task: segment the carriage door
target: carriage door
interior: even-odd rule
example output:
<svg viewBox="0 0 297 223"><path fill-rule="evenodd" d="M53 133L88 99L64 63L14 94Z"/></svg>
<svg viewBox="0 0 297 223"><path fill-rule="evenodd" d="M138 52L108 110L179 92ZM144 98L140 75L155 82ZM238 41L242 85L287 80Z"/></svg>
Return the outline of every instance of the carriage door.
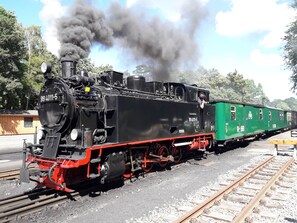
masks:
<svg viewBox="0 0 297 223"><path fill-rule="evenodd" d="M268 111L268 130L271 130L272 126L271 127L272 115L271 111Z"/></svg>

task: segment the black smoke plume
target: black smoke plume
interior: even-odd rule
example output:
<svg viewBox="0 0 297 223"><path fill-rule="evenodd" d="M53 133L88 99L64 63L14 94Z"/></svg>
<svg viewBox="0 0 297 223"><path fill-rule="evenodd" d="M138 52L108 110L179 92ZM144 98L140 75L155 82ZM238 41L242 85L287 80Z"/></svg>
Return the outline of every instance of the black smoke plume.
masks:
<svg viewBox="0 0 297 223"><path fill-rule="evenodd" d="M111 28L107 24L104 15L101 11L95 9L91 6L91 2L82 0L76 0L75 3L71 9L69 16L59 19L58 24L58 38L61 43L60 54L61 59L71 59L76 60L88 57L93 43L97 42L109 47L113 45L112 41L112 32Z"/></svg>
<svg viewBox="0 0 297 223"><path fill-rule="evenodd" d="M143 15L121 5L116 3L111 4L106 17L101 11L95 9L90 3L83 0L77 0L73 6L69 17L63 17L58 24L59 38L61 42L60 58L75 59L84 58L88 56L93 43L99 43L106 48L112 46L124 48L134 59L140 60L154 68L154 80L169 80L169 74L173 69L189 63L197 63L198 55L198 47L195 41L195 36L201 20L205 14L197 1L186 0L182 8L181 21L182 26L177 27L176 25L170 22L162 21L158 18L154 18L149 20Z"/></svg>

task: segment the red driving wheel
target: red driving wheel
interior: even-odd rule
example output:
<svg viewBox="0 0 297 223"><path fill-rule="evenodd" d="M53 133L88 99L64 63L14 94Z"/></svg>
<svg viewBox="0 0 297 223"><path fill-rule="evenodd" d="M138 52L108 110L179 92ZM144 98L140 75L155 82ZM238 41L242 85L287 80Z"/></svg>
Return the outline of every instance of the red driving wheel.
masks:
<svg viewBox="0 0 297 223"><path fill-rule="evenodd" d="M152 162L147 162L145 167L144 165L143 168L144 172L148 173L149 172L152 170L154 163Z"/></svg>
<svg viewBox="0 0 297 223"><path fill-rule="evenodd" d="M169 151L167 147L165 146L161 146L158 151L158 156L162 156L163 158L167 158L169 155ZM160 167L165 168L167 166L168 162L167 160L165 161L160 160L159 163Z"/></svg>
<svg viewBox="0 0 297 223"><path fill-rule="evenodd" d="M145 156L144 163L142 167L144 172L148 173L149 172L151 171L154 165L154 162L150 161L149 161L148 157L148 153L146 153Z"/></svg>
<svg viewBox="0 0 297 223"><path fill-rule="evenodd" d="M182 158L182 149L179 147L173 147L172 151L172 155L174 159L174 163L179 163Z"/></svg>

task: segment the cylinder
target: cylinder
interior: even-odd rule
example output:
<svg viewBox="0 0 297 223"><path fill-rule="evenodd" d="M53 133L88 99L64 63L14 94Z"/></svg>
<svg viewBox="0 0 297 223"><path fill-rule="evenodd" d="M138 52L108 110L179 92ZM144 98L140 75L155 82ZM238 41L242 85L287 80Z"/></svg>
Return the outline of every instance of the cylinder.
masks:
<svg viewBox="0 0 297 223"><path fill-rule="evenodd" d="M76 69L77 61L71 60L67 60L63 59L65 60L61 60L62 70L62 77L67 78L72 77L70 76L76 75Z"/></svg>
<svg viewBox="0 0 297 223"><path fill-rule="evenodd" d="M133 76L131 76L127 77L127 87L130 89L144 91L145 89L145 77L137 75Z"/></svg>

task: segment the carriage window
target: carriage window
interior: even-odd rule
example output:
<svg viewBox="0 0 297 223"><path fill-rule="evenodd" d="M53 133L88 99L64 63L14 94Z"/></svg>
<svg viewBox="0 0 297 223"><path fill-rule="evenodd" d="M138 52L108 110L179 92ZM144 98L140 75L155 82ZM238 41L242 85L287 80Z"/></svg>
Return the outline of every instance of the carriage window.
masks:
<svg viewBox="0 0 297 223"><path fill-rule="evenodd" d="M262 120L263 120L263 110L261 109L259 109L259 119Z"/></svg>
<svg viewBox="0 0 297 223"><path fill-rule="evenodd" d="M231 117L231 120L236 120L236 107L235 106L231 106L230 108L231 114L230 112Z"/></svg>
<svg viewBox="0 0 297 223"><path fill-rule="evenodd" d="M284 120L284 115L281 111L279 114L281 122L282 121Z"/></svg>
<svg viewBox="0 0 297 223"><path fill-rule="evenodd" d="M269 112L269 121L273 120L272 119L272 114L270 110Z"/></svg>

